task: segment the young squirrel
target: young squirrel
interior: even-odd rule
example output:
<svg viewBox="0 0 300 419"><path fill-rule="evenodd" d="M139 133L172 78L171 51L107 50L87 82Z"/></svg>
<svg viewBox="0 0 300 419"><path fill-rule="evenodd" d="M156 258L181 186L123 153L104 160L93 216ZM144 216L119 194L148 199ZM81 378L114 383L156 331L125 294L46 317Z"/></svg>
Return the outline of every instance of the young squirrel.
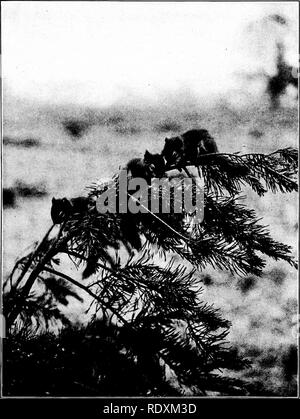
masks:
<svg viewBox="0 0 300 419"><path fill-rule="evenodd" d="M52 199L51 216L52 220L54 224L60 224L72 215L78 213L83 213L87 211L91 200L86 197L79 197L68 199L67 198L57 199L53 197Z"/></svg>
<svg viewBox="0 0 300 419"><path fill-rule="evenodd" d="M151 182L151 178L159 178L164 177L165 173L165 162L164 157L160 154L153 154L146 150L143 159L139 158L135 158L129 161L126 166L126 170L130 173L133 178L143 178L149 183Z"/></svg>
<svg viewBox="0 0 300 419"><path fill-rule="evenodd" d="M179 136L165 139L165 144L162 151L162 155L166 161L167 167L174 166L185 166L189 164L198 165L197 160L200 155L214 153L218 153L218 148L214 139L206 129L192 129Z"/></svg>

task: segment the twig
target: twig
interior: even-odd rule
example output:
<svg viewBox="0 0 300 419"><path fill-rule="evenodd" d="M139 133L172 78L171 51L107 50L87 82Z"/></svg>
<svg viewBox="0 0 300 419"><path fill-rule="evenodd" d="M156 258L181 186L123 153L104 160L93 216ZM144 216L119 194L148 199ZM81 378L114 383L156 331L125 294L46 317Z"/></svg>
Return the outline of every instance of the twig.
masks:
<svg viewBox="0 0 300 419"><path fill-rule="evenodd" d="M65 274L57 271L53 269L47 267L43 267L42 271L46 271L54 275L59 276L64 279L70 282L74 285L82 289L91 296L98 301L107 309L111 311L121 322L125 324L129 327L135 330L130 324L130 323L125 320L114 308L108 305L97 295L84 285Z"/></svg>
<svg viewBox="0 0 300 419"><path fill-rule="evenodd" d="M143 208L150 214L160 222L171 231L185 241L191 241L192 239L182 235L182 234L178 232L165 222L159 217L151 211L145 206L136 198L132 195L130 195L127 191L127 195L134 200L139 203L139 205Z"/></svg>
<svg viewBox="0 0 300 419"><path fill-rule="evenodd" d="M23 304L25 300L29 294L31 289L39 275L43 270L45 264L57 253L59 249L55 247L61 236L65 223L62 223L61 227L57 237L53 242L48 250L43 257L33 269L28 278L26 283L22 289L21 294L17 301L9 313L7 319L7 325L8 329L10 328L18 316ZM42 244L44 243L50 232L54 226L53 224L44 237L42 241L33 254L35 255L38 249L40 249ZM69 236L65 236L64 242L67 242L69 240ZM25 273L21 272L22 279ZM31 263L33 258L31 256ZM20 282L20 279L17 280Z"/></svg>
<svg viewBox="0 0 300 419"><path fill-rule="evenodd" d="M25 265L19 277L18 278L14 287L16 289L21 282L29 268L35 257L38 251L45 242L48 237L54 226L54 224L52 224L52 225L48 230L43 238L40 243L32 253ZM12 277L18 266L22 261L25 258L20 258L16 263L10 276L12 282Z"/></svg>
<svg viewBox="0 0 300 419"><path fill-rule="evenodd" d="M289 183L291 183L297 186L297 183L294 181L290 179L284 175L280 173L275 170L270 168L271 167L266 167L266 171L267 170L272 173L277 174L275 175L279 176L285 180Z"/></svg>
<svg viewBox="0 0 300 419"><path fill-rule="evenodd" d="M97 266L98 266L102 269L107 271L116 276L123 278L125 278L132 283L134 280L129 276L124 273L119 271L119 272L101 263L97 262ZM66 251L65 253L67 254L83 260L86 261L89 259L75 252L70 252ZM101 283L101 281L97 281L87 286L87 288L91 288L91 287L100 283ZM141 280L141 279L142 278L138 279Z"/></svg>

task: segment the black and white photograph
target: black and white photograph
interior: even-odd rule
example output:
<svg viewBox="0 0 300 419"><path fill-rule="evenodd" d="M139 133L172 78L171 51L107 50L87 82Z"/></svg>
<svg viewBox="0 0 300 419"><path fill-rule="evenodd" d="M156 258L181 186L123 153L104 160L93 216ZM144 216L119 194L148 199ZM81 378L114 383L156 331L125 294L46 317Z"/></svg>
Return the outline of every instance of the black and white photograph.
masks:
<svg viewBox="0 0 300 419"><path fill-rule="evenodd" d="M299 313L298 296L298 123L299 2L271 2L21 1L1 1L2 191L1 195L2 231L0 340L1 344L1 397L29 399L88 398L106 401L99 415L179 413L199 415L198 399L247 398L298 398ZM129 402L134 398L149 401L144 410Z"/></svg>

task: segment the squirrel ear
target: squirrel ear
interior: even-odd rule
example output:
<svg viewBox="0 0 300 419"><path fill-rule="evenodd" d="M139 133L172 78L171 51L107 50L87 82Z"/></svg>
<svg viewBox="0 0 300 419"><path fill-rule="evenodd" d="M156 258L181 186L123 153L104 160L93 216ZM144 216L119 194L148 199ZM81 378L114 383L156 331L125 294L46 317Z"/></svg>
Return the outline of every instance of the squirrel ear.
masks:
<svg viewBox="0 0 300 419"><path fill-rule="evenodd" d="M56 202L56 201L55 197L52 197L52 203Z"/></svg>
<svg viewBox="0 0 300 419"><path fill-rule="evenodd" d="M147 150L146 149L144 156L145 159L149 158L151 155L151 153Z"/></svg>

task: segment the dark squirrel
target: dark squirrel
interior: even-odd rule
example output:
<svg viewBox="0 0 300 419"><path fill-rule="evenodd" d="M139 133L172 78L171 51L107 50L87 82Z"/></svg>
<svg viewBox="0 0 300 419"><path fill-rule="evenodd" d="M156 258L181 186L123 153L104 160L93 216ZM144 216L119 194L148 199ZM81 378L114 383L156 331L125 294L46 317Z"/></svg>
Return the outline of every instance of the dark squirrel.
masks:
<svg viewBox="0 0 300 419"><path fill-rule="evenodd" d="M131 173L130 174L132 178L143 178L149 183L151 182L151 178L160 178L165 176L165 162L164 157L160 154L153 154L146 150L143 159L139 158L135 158L129 161L126 166L126 170Z"/></svg>
<svg viewBox="0 0 300 419"><path fill-rule="evenodd" d="M186 132L182 135L170 138L166 138L164 147L162 151L162 155L166 161L167 167L177 166L178 168L183 167L189 164L198 165L197 161L199 156L205 154L218 153L218 148L214 139L206 129L194 129Z"/></svg>
<svg viewBox="0 0 300 419"><path fill-rule="evenodd" d="M165 139L165 144L161 154L164 158L166 162L166 169L174 167L180 170L184 169L189 176L189 173L186 166L193 165L198 168L199 177L201 175L199 169L199 157L208 154L216 154L211 163L216 163L221 164L224 170L233 177L246 176L250 170L245 165L232 161L225 155L219 154L219 151L216 142L206 129L192 129L179 136Z"/></svg>
<svg viewBox="0 0 300 419"><path fill-rule="evenodd" d="M54 224L60 224L67 219L73 215L78 213L80 214L85 213L88 209L91 202L90 198L84 197L78 197L69 199L65 198L57 199L53 197L52 199L51 216L52 220Z"/></svg>

